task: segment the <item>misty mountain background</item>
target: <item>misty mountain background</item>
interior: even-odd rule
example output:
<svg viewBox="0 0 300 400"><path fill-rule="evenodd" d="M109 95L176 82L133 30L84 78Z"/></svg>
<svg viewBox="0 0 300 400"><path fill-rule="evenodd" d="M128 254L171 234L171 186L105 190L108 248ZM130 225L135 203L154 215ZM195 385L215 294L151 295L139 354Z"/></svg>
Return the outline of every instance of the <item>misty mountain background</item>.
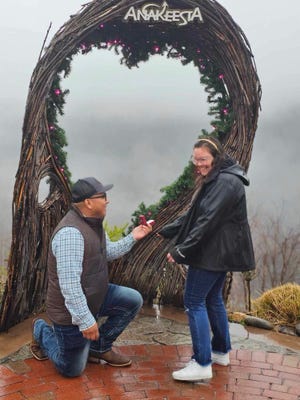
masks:
<svg viewBox="0 0 300 400"><path fill-rule="evenodd" d="M66 130L68 142L68 162L73 181L86 176L95 176L105 183L113 183L114 187L109 193L110 204L108 208L107 220L110 225L120 225L130 221L132 213L142 201L148 205L158 201L161 195L160 188L170 184L179 176L189 159L193 145L202 128L209 129L208 105L198 72L192 65L182 66L178 60L170 60L158 55L152 57L149 62L140 64L140 68L129 69L119 64L119 56L106 50L99 50L87 55L74 58L71 75L63 81L63 88L71 90L64 109L65 114L58 123ZM242 28L251 44L263 90L262 104L249 172L251 184L247 191L249 213L282 214L285 225L298 227L300 222L299 147L299 101L300 83L299 74L300 40L298 19L300 8L300 3L295 0L277 4L270 0L258 1L222 0L222 4ZM30 76L35 66L49 22L53 22L49 40L70 15L80 9L81 2L77 0L63 4L57 0L47 3L41 0L21 0L16 15L14 3L3 3L0 18L0 84L0 133L1 137L0 180L1 187L0 194L1 207L0 216L0 264L8 255L11 227L11 208L15 175L18 167L22 134L22 125Z"/></svg>

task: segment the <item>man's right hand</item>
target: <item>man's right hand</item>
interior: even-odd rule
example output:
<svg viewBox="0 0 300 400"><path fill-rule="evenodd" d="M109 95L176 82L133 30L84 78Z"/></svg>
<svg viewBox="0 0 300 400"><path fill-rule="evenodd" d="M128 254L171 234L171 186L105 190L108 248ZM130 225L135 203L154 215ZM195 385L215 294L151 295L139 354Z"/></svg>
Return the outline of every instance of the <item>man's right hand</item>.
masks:
<svg viewBox="0 0 300 400"><path fill-rule="evenodd" d="M149 224L145 225L139 225L132 230L132 232L131 232L135 240L139 240L143 238L149 234L152 230L152 226Z"/></svg>
<svg viewBox="0 0 300 400"><path fill-rule="evenodd" d="M98 340L99 336L99 331L97 323L91 326L91 327L87 329L82 331L82 333L83 337L89 340L96 341L94 340Z"/></svg>

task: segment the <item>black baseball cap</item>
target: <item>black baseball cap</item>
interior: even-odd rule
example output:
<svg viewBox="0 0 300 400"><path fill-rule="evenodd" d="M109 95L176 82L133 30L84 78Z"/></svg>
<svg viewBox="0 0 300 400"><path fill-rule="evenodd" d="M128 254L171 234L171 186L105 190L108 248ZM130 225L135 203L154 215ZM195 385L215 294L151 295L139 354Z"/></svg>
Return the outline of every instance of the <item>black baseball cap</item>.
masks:
<svg viewBox="0 0 300 400"><path fill-rule="evenodd" d="M71 190L72 198L72 202L77 203L89 198L96 194L100 193L104 193L109 190L113 187L113 184L110 184L104 185L95 178L93 177L86 177L88 178L83 178L78 180L72 187Z"/></svg>

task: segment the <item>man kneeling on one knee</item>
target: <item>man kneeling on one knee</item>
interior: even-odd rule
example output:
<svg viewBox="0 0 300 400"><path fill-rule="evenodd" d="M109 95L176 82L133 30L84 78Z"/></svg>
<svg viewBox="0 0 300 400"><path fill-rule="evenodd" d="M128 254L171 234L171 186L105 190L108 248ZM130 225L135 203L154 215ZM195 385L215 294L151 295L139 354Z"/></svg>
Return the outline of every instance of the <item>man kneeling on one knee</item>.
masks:
<svg viewBox="0 0 300 400"><path fill-rule="evenodd" d="M133 289L109 283L108 276L107 262L120 257L129 252L135 243L150 233L152 229L150 225L141 225L134 228L130 234L116 242L111 242L105 232L103 226L103 220L106 214L106 207L109 202L106 193L114 185L104 185L92 176L77 181L72 188L72 206L55 229L50 242L48 261L48 286L46 303L48 316L52 323L51 326L42 319L34 319L33 324L33 340L30 347L33 355L37 360L50 359L61 374L65 376L72 377L80 375L86 367L87 361L100 363L102 360L112 366L125 367L131 364L131 359L112 350L113 343L123 331L141 308L143 300L139 292ZM104 323L98 328L97 320L101 317L107 317Z"/></svg>

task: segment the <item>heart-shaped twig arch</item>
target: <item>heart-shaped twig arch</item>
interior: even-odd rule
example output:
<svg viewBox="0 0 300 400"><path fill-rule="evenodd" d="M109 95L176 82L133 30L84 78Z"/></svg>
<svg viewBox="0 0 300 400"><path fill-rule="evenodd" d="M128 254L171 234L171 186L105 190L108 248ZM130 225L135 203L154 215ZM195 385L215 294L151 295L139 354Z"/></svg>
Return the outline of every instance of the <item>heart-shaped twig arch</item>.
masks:
<svg viewBox="0 0 300 400"><path fill-rule="evenodd" d="M52 128L49 119L53 83L57 78L57 74L63 70L62 64L85 47L85 43L104 26L115 26L120 38L139 29L139 37L144 37L146 46L148 36L166 34L165 45L169 46L173 36L177 43L181 36L188 47L189 43L193 43L193 49L200 48L205 58L222 73L222 84L228 95L230 102L230 127L221 138L226 149L234 157L247 169L250 161L254 137L257 126L261 92L260 85L250 46L243 32L223 7L214 0L180 0L167 2L170 9L182 10L200 8L203 22L192 21L184 26L175 26L167 19L155 24L153 20L139 23L129 20L124 23L124 18L130 7L142 7L146 1L114 0L100 1L94 0L84 6L80 12L72 16L68 22L57 32L39 60L31 78L24 120L21 154L14 190L12 243L8 267L8 278L1 306L0 330L6 329L27 317L33 312L40 310L45 298L47 270L47 254L50 236L53 229L70 205L69 182L60 164L51 138ZM163 291L163 278L169 279L165 270L164 259L168 244L158 243L154 235L136 246L134 251L128 256L113 264L111 278L119 282L129 282L141 291L145 298L149 299L154 296L158 288ZM188 203L193 193L193 188L179 194L178 199L159 213L157 220L157 229L170 218L174 218ZM164 297L170 302L176 298L176 288L182 284L182 277L179 269L172 272L172 282ZM47 200L40 204L38 198L40 183L46 176L49 180L50 190ZM122 49L125 53L125 62L134 65L133 57L129 46ZM137 49L142 53L144 48ZM138 61L143 59L140 54Z"/></svg>

